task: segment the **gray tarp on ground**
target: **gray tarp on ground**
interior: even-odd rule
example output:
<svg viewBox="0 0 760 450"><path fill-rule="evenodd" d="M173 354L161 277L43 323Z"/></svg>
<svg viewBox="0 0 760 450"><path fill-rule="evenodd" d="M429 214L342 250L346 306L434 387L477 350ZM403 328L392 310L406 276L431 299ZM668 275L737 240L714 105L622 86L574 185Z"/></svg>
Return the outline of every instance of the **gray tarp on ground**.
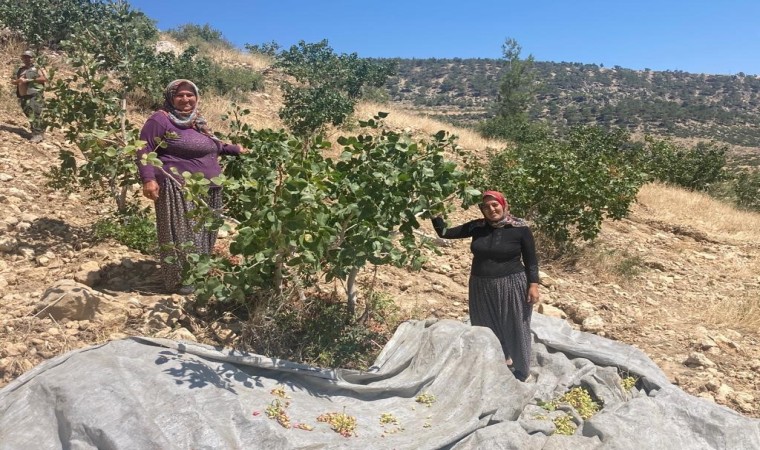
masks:
<svg viewBox="0 0 760 450"><path fill-rule="evenodd" d="M321 370L271 358L184 342L142 338L126 339L68 353L39 365L0 391L0 449L324 449L328 448L395 449L760 449L760 422L690 395L671 385L657 366L639 350L617 342L573 330L563 321L535 314L534 319L534 381L520 384L508 371L495 336L489 330L452 321L408 322L400 327L369 373L344 370ZM550 400L579 384L588 388L605 403L602 411L581 424L575 436L552 435L551 414L535 405L538 400ZM266 409L277 397L271 391L280 385L286 390L290 422L312 425L314 430L286 429L267 417ZM326 412L343 412L357 418L356 436L343 437L315 418ZM638 390L622 392L619 375L622 371L641 377ZM420 393L434 394L436 401L430 406L414 401ZM393 414L399 424L381 424L381 414Z"/></svg>

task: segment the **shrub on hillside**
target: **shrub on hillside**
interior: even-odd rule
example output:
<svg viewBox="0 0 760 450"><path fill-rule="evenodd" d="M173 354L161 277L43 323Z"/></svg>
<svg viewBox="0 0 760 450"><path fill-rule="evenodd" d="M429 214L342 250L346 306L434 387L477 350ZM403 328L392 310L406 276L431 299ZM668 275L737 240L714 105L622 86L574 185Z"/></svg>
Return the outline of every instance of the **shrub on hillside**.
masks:
<svg viewBox="0 0 760 450"><path fill-rule="evenodd" d="M682 147L668 140L659 140L647 136L644 150L645 158L641 160L645 165L645 169L652 179L698 191L706 191L715 183L721 181L725 176L727 146L701 142L691 148Z"/></svg>
<svg viewBox="0 0 760 450"><path fill-rule="evenodd" d="M0 2L0 25L8 28L19 33L24 41L36 47L55 46L79 30L108 21L122 5L107 0L7 0ZM153 21L140 12L135 12L133 21L125 25L129 26L139 31L143 38L150 39L157 37L157 30ZM92 42L96 46L107 42Z"/></svg>
<svg viewBox="0 0 760 450"><path fill-rule="evenodd" d="M198 47L190 46L181 55L166 52L157 54L155 67L159 74L160 80L160 86L164 86L175 79L182 78L192 80L203 93L213 93L219 95L225 95L255 91L263 88L263 78L260 73L238 67L225 67L204 56L199 55ZM161 90L156 91L154 100L161 102Z"/></svg>
<svg viewBox="0 0 760 450"><path fill-rule="evenodd" d="M233 44L224 37L222 32L212 27L207 23L203 25L188 23L166 31L170 36L179 41L187 43L194 46L204 43L229 49L234 48Z"/></svg>
<svg viewBox="0 0 760 450"><path fill-rule="evenodd" d="M565 138L546 138L530 144L522 144L490 155L485 177L485 186L502 190L508 198L513 211L534 221L536 228L561 246L578 239L590 240L598 235L603 218L621 219L627 212L645 178L639 167L640 148L630 142L628 134L622 131L609 131L598 127L576 128Z"/></svg>
<svg viewBox="0 0 760 450"><path fill-rule="evenodd" d="M280 45L275 41L271 41L266 43L256 44L245 44L244 46L249 52L274 58L280 50Z"/></svg>
<svg viewBox="0 0 760 450"><path fill-rule="evenodd" d="M295 79L296 83L287 82L283 83L284 105L280 112L280 116L293 133L299 136L310 136L318 132L326 124L339 125L353 112L356 102L364 95L365 89L383 86L386 80L395 70L395 64L360 58L355 53L336 55L326 41L311 44L302 41L277 55L277 66Z"/></svg>
<svg viewBox="0 0 760 450"><path fill-rule="evenodd" d="M549 137L549 129L544 124L526 120L513 119L504 117L497 116L481 122L477 126L478 132L486 138L502 139L521 144L529 144L538 142L545 140Z"/></svg>
<svg viewBox="0 0 760 450"><path fill-rule="evenodd" d="M96 239L113 239L122 244L132 249L148 255L153 254L157 251L157 240L155 223L151 213L150 208L140 208L135 205L131 205L131 208L121 213L117 212L113 214L98 220L93 226L93 232Z"/></svg>
<svg viewBox="0 0 760 450"><path fill-rule="evenodd" d="M743 208L756 211L760 211L760 171L749 172L745 170L739 173L736 177L734 185L734 191L736 204Z"/></svg>

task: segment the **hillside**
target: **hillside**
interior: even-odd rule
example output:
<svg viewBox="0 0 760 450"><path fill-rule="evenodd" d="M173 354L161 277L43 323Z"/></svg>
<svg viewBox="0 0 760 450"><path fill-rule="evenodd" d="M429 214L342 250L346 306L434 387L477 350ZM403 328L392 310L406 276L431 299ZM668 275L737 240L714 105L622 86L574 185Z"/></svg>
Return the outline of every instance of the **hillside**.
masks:
<svg viewBox="0 0 760 450"><path fill-rule="evenodd" d="M616 66L611 68L592 64L545 62L534 62L536 101L529 114L535 119L544 121L553 126L597 125L621 127L631 131L671 137L720 141L736 146L742 156L739 162L758 165L760 159L760 76L742 74L730 75L695 74L679 71L637 71ZM395 59L398 74L387 82L390 101L401 106L418 110L459 126L471 126L487 117L490 105L497 97L503 61L492 59Z"/></svg>
<svg viewBox="0 0 760 450"><path fill-rule="evenodd" d="M633 345L645 352L684 390L727 406L749 416L760 417L756 404L760 389L760 215L738 211L701 195L653 184L642 189L631 215L622 221L605 223L600 238L569 258L542 262L544 303L537 311L566 318L575 328ZM89 227L110 208L83 195L56 191L47 187L44 172L56 163L59 148L75 149L54 130L42 144L31 144L26 140L25 121L4 86L0 111L0 229L0 287L3 293L0 307L0 379L3 385L42 361L72 349L133 335L143 335L184 339L245 349L245 322L231 313L216 318L195 307L192 298L160 293L155 259L114 243L94 240ZM376 289L389 294L410 318L467 318L468 243L460 242L443 247L418 274L384 267L378 271ZM421 135L447 128L463 136L463 147L479 153L491 144L463 130L384 105L383 109L390 110L389 125ZM254 93L239 102L253 110L252 126L276 126L279 93L272 78L267 78L265 92ZM219 116L229 100L203 97L207 115L217 129L224 130ZM456 213L454 221L478 216L475 209ZM6 65L16 64L12 50L2 57ZM364 104L358 115L374 110L381 105ZM368 280L373 274L370 267L361 276ZM136 119L147 112L134 111Z"/></svg>

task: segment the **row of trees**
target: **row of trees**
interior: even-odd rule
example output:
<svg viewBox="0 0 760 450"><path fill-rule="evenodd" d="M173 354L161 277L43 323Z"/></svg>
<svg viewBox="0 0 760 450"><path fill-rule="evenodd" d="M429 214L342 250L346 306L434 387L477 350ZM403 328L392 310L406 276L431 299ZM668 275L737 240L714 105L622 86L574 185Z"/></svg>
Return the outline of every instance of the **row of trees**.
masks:
<svg viewBox="0 0 760 450"><path fill-rule="evenodd" d="M760 78L743 74L731 75L694 74L678 71L640 71L618 67L606 68L596 64L534 61L532 65L535 81L535 99L528 113L532 119L548 122L554 127L566 127L592 125L627 127L632 130L656 132L662 135L708 139L717 137L731 144L757 146L760 141L760 134L754 124L760 115ZM461 125L472 125L476 120L461 118L461 108L479 113L479 121L487 118L482 109L482 101L498 99L501 79L510 63L491 59L455 59L394 59L398 67L397 73L387 84L392 100L419 105L433 105L458 111L450 119ZM461 99L473 99L472 106L467 106Z"/></svg>
<svg viewBox="0 0 760 450"><path fill-rule="evenodd" d="M504 67L498 96L491 111L491 117L480 124L479 130L487 136L507 139L515 142L517 146L492 155L488 180L492 186L501 186L514 197L513 204L535 220L538 226L560 243L572 240L571 229L580 237L590 239L597 234L603 217L620 218L624 216L643 182L656 180L694 190L706 191L733 201L741 207L755 208L760 182L760 171L729 170L727 166L728 146L702 142L690 148L678 145L671 141L647 137L644 142L632 142L629 135L619 127L572 127L567 130L550 129L548 125L529 120L528 111L535 107L535 93L539 85L534 82L533 58L520 59L520 46L509 38L504 45Z"/></svg>

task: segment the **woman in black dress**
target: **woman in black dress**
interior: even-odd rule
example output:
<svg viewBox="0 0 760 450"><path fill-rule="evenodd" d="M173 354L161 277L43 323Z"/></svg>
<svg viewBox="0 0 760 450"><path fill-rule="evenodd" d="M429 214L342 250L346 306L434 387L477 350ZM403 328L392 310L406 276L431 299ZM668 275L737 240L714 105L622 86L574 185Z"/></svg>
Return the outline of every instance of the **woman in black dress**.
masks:
<svg viewBox="0 0 760 450"><path fill-rule="evenodd" d="M509 207L503 195L496 191L484 191L480 207L483 217L449 229L442 218L433 218L433 226L440 237L449 239L472 238L471 249L473 256L469 285L469 310L472 325L489 327L500 341L507 363L512 366L515 377L524 382L529 375L531 351L530 323L533 305L539 301L538 283L539 279L538 264L533 236L525 221L510 214Z"/></svg>

